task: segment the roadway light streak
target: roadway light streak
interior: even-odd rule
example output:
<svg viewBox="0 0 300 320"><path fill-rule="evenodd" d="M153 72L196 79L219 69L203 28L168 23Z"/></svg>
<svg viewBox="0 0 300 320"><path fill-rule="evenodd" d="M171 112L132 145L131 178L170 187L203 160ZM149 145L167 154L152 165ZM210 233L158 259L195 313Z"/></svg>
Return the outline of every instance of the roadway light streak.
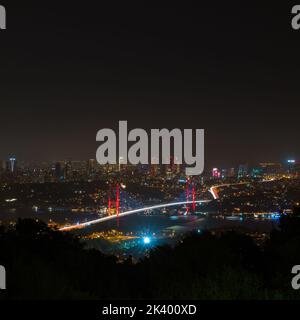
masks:
<svg viewBox="0 0 300 320"><path fill-rule="evenodd" d="M184 205L193 203L193 201L180 201L182 202L177 202L161 204L148 207L141 208L127 211L122 213L117 214L89 221L90 222L81 223L69 226L63 227L58 230L62 231L70 231L70 230L82 228L114 219L118 217L122 217L141 212L148 210L158 209L161 208L175 206ZM197 200L199 201L195 201L195 203L207 203L211 201L212 200Z"/></svg>
<svg viewBox="0 0 300 320"><path fill-rule="evenodd" d="M212 197L216 200L219 199L219 194L218 196L217 188L232 186L237 185L244 185L249 183L246 182L241 182L237 183L231 183L218 185L212 186L209 190L209 192L214 196Z"/></svg>
<svg viewBox="0 0 300 320"><path fill-rule="evenodd" d="M214 189L217 187L211 187L209 190L209 191L212 195L215 200L218 199L218 195L216 191Z"/></svg>

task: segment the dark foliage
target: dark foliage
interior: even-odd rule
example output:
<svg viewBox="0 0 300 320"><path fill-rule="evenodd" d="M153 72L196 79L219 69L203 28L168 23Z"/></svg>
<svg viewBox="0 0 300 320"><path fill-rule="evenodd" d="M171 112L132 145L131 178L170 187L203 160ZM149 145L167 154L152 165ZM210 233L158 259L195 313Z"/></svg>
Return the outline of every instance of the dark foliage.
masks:
<svg viewBox="0 0 300 320"><path fill-rule="evenodd" d="M174 248L166 246L157 248L151 252L149 257L145 258L137 264L132 264L130 259L124 263L117 263L115 257L106 255L96 250L86 249L80 240L70 234L65 234L47 227L44 223L31 220L19 220L14 228L0 228L0 264L7 266L7 289L5 298L12 299L173 299L296 299L300 297L298 292L291 288L291 268L296 264L300 264L300 218L282 218L279 231L274 231L269 240L263 248L257 246L250 237L230 231L218 236L207 232L200 235L192 234L188 236Z"/></svg>

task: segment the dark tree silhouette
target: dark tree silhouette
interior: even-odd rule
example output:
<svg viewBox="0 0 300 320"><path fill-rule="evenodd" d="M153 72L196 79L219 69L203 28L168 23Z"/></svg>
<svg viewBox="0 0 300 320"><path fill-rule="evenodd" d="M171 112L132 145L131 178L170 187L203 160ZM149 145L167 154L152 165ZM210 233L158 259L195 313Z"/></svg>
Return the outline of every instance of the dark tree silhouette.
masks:
<svg viewBox="0 0 300 320"><path fill-rule="evenodd" d="M149 255L136 264L130 259L120 264L114 256L106 255L95 249L88 249L76 236L50 228L40 221L28 220L19 220L14 227L6 228L0 226L0 264L7 266L7 284L6 299L175 299L299 299L299 292L291 289L291 267L300 262L300 225L297 217L281 219L280 230L272 232L270 239L264 247L258 247L250 237L231 231L216 235L206 232L200 235L190 234L174 248L167 246L158 247L152 250Z"/></svg>

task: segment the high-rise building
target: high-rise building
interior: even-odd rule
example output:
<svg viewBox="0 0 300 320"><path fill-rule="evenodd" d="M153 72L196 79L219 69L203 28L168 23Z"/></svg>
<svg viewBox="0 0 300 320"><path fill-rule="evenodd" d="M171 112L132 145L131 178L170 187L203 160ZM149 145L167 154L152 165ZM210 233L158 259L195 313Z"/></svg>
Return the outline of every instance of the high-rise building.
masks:
<svg viewBox="0 0 300 320"><path fill-rule="evenodd" d="M227 177L234 177L236 175L235 170L235 168L229 168L227 172Z"/></svg>
<svg viewBox="0 0 300 320"><path fill-rule="evenodd" d="M219 169L217 168L213 168L212 171L212 176L215 178L220 178L221 177L221 173Z"/></svg>
<svg viewBox="0 0 300 320"><path fill-rule="evenodd" d="M224 179L228 177L229 171L228 169L222 169L221 172L221 178Z"/></svg>
<svg viewBox="0 0 300 320"><path fill-rule="evenodd" d="M291 159L287 160L287 171L290 173L294 173L295 169L294 171L296 164L296 160L294 159Z"/></svg>
<svg viewBox="0 0 300 320"><path fill-rule="evenodd" d="M89 159L87 162L87 172L88 176L89 176L93 175L96 171L96 160L94 159Z"/></svg>
<svg viewBox="0 0 300 320"><path fill-rule="evenodd" d="M64 172L64 176L65 180L71 180L72 178L72 163L71 161L67 161L65 164Z"/></svg>
<svg viewBox="0 0 300 320"><path fill-rule="evenodd" d="M223 168L221 171L221 177L222 179L234 177L235 175L235 169L233 168ZM219 175L217 171L215 174L217 176Z"/></svg>
<svg viewBox="0 0 300 320"><path fill-rule="evenodd" d="M251 171L251 177L256 178L262 177L264 173L264 169L261 167L253 167Z"/></svg>
<svg viewBox="0 0 300 320"><path fill-rule="evenodd" d="M56 162L58 163L55 163L54 171L54 175L56 179L61 180L63 177L62 167L60 162Z"/></svg>
<svg viewBox="0 0 300 320"><path fill-rule="evenodd" d="M6 165L6 170L11 173L15 173L17 168L16 159L16 157L12 156L11 156L7 162Z"/></svg>
<svg viewBox="0 0 300 320"><path fill-rule="evenodd" d="M248 172L248 164L241 164L240 166L239 164L238 174L238 178L242 178L247 176Z"/></svg>

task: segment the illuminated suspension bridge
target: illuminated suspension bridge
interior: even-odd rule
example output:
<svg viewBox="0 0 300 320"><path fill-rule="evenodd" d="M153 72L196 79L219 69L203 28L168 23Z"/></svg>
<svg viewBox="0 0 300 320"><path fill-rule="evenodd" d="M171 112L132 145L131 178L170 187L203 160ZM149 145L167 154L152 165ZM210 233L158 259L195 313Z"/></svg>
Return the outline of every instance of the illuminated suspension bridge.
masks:
<svg viewBox="0 0 300 320"><path fill-rule="evenodd" d="M117 214L106 216L98 219L92 220L88 222L80 223L73 225L64 227L58 230L63 231L68 231L81 228L88 227L92 225L100 223L114 219L121 217L127 216L133 214L138 213L149 210L160 209L174 206L191 205L199 203L207 203L211 201L212 200L197 200L193 201L189 201L173 202L156 205L141 208L132 210L130 210Z"/></svg>
<svg viewBox="0 0 300 320"><path fill-rule="evenodd" d="M185 199L179 199L177 201L166 203L143 207L140 203L141 207L136 209L128 210L120 213L120 187L117 183L114 194L115 196L115 200L114 202L109 194L108 205L108 215L104 217L86 222L63 227L58 230L64 231L68 231L81 228L88 227L92 225L115 219L126 216L150 210L161 209L168 207L185 206L187 215L190 211L191 208L195 213L196 204L207 203L211 202L213 200L196 200L196 189L195 185L192 180L187 179L186 183L185 194ZM217 189L237 185L242 185L249 184L246 182L238 182L240 183L222 184L213 186L208 190L212 195L214 200L219 200L220 198L219 193ZM111 214L112 203L115 202L115 210L116 214ZM263 183L269 182L268 180L260 182Z"/></svg>
<svg viewBox="0 0 300 320"><path fill-rule="evenodd" d="M139 208L120 212L120 186L118 183L115 188L115 193L110 189L108 200L108 214L107 216L92 220L87 222L79 223L72 225L63 227L58 230L63 231L69 231L73 230L87 227L107 221L119 218L138 213L150 210L161 209L168 207L185 206L187 215L190 211L190 207L194 212L196 208L196 204L207 203L212 200L196 200L196 189L195 184L188 180L187 179L186 185L185 196L185 200L182 200L166 203L149 206ZM115 210L116 214L111 214L113 202L115 203ZM112 200L113 193L114 193L115 200Z"/></svg>

